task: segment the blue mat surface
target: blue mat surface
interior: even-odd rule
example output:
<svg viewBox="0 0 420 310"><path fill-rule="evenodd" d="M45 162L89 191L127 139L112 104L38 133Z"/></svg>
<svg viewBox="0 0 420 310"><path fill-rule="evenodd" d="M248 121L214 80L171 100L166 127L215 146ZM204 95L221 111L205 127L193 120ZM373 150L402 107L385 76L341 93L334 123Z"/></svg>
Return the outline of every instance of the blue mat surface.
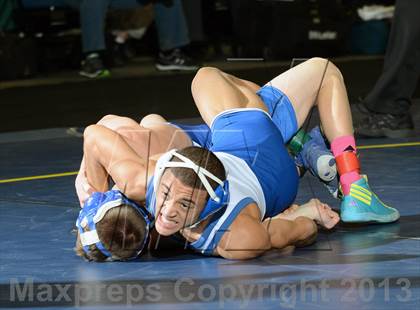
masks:
<svg viewBox="0 0 420 310"><path fill-rule="evenodd" d="M397 223L385 225L340 225L332 232L321 232L317 243L307 248L288 251L272 251L257 259L246 261L231 261L218 258L211 258L189 253L167 253L158 257L148 254L134 262L93 263L85 262L74 254L75 236L72 231L79 208L74 189L75 175L0 184L0 307L64 309L117 309L141 305L141 309L183 309L248 308L281 309L419 309L420 301L420 145L359 150L362 166L373 188L383 201L399 209L402 217ZM82 139L63 135L50 138L46 135L35 139L13 141L9 138L0 143L0 180L30 176L76 171L82 156ZM302 180L297 201L302 202L316 196L337 209L339 205L313 177L307 175ZM361 140L359 145L408 142L416 140Z"/></svg>

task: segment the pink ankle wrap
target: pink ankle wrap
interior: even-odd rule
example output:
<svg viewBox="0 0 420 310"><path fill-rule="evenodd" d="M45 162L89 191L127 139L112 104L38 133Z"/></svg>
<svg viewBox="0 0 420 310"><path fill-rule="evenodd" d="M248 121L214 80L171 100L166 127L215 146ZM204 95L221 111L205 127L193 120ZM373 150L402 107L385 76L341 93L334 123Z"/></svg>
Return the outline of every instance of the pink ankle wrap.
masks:
<svg viewBox="0 0 420 310"><path fill-rule="evenodd" d="M331 149L335 158L346 152L356 152L356 148L354 136L342 136L335 139L331 142ZM349 195L350 191L351 184L360 179L361 177L358 171L356 170L347 172L340 176L340 181L344 195ZM337 165L338 171L346 169L341 169ZM336 163L339 164L339 161Z"/></svg>
<svg viewBox="0 0 420 310"><path fill-rule="evenodd" d="M342 136L335 139L331 142L331 149L335 158L345 151L349 146L353 148L355 153L356 147L355 140L354 136Z"/></svg>

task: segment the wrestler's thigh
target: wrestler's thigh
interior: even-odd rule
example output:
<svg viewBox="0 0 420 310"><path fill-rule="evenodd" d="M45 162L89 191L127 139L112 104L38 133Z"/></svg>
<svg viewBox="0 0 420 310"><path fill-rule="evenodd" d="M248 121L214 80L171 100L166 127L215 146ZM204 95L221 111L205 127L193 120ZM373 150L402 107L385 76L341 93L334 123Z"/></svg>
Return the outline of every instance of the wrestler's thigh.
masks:
<svg viewBox="0 0 420 310"><path fill-rule="evenodd" d="M295 111L298 123L298 127L301 127L312 107L316 104L317 96L323 81L324 74L327 69L331 69L335 66L326 59L320 58L312 58L286 71L270 81L266 85L273 86L282 91L288 97L292 104Z"/></svg>
<svg viewBox="0 0 420 310"><path fill-rule="evenodd" d="M204 67L198 71L192 83L192 92L195 103L203 119L210 127L215 116L222 112L230 109L245 108L258 108L266 110L266 108L264 104L252 88L243 81L231 75L225 73L216 68Z"/></svg>

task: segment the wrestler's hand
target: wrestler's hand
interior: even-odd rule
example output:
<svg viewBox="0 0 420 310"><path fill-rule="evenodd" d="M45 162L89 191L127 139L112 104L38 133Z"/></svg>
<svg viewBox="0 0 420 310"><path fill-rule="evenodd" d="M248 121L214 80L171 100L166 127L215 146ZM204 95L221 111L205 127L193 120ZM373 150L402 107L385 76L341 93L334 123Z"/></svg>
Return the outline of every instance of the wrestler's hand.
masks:
<svg viewBox="0 0 420 310"><path fill-rule="evenodd" d="M306 204L310 209L311 207L315 215L314 220L315 220L317 224L326 229L330 229L334 227L340 220L340 218L338 214L334 211L332 209L329 205L324 203L317 199L312 199Z"/></svg>
<svg viewBox="0 0 420 310"><path fill-rule="evenodd" d="M296 218L301 216L309 218L315 221L319 225L324 228L329 229L333 228L339 221L340 219L339 215L331 209L331 207L317 199L312 199L304 204L299 206L295 204L291 206L283 212L273 218L280 218L290 220L295 220Z"/></svg>
<svg viewBox="0 0 420 310"><path fill-rule="evenodd" d="M76 178L75 183L76 190L80 205L83 209L84 202L91 196L93 192L95 192L94 188L90 186L83 169L83 172L81 168Z"/></svg>

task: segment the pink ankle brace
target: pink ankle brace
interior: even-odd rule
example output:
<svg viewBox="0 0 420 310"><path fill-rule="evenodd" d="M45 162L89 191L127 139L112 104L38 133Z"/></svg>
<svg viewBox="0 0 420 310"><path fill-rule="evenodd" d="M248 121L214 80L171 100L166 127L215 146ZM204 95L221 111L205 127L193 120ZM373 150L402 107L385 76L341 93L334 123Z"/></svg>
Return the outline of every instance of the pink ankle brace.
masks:
<svg viewBox="0 0 420 310"><path fill-rule="evenodd" d="M351 151L356 152L356 149L355 140L354 136L342 136L335 139L331 142L331 149L335 158L336 157L338 156L342 153L346 151ZM348 150L350 146L354 150Z"/></svg>
<svg viewBox="0 0 420 310"><path fill-rule="evenodd" d="M331 149L333 154L336 158L345 152L351 152L356 153L356 148L354 136L342 136L333 140L331 144ZM351 184L362 178L357 170L353 170L355 171L350 171L346 172L340 176L340 181L344 195L349 195L350 191ZM337 168L340 170L340 167Z"/></svg>

